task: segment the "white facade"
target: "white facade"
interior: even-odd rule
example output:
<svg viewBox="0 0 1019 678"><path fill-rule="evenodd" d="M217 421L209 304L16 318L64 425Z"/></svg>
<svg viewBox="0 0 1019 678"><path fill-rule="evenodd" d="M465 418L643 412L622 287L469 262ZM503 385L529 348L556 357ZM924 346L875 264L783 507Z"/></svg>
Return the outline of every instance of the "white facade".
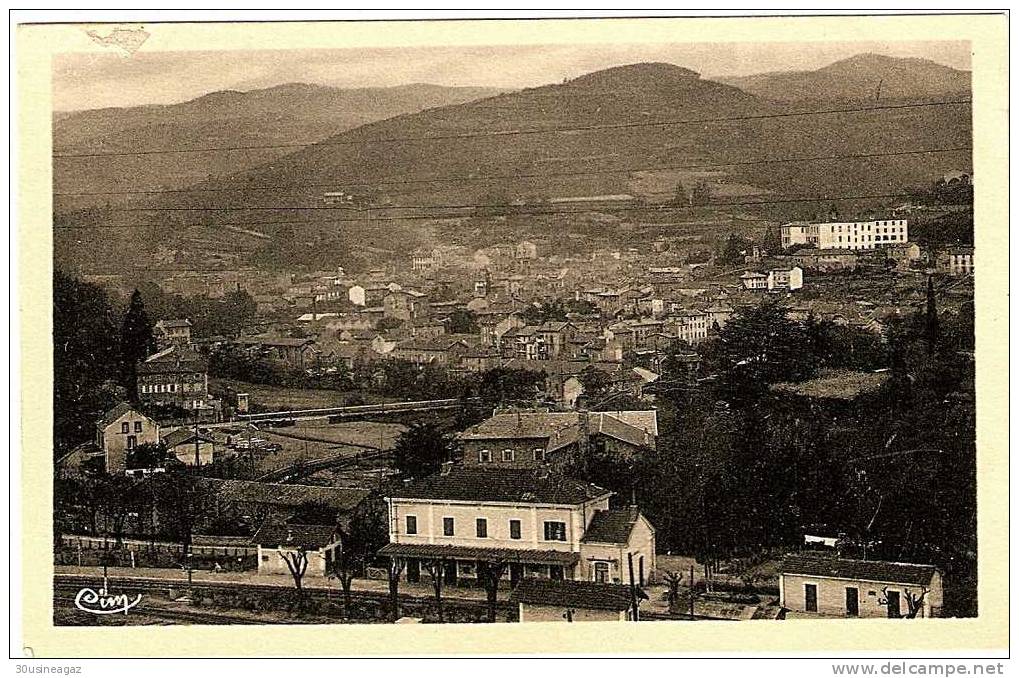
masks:
<svg viewBox="0 0 1019 678"><path fill-rule="evenodd" d="M560 568L559 578L624 584L628 579L629 555L633 557L635 576L646 582L655 572L655 535L653 527L639 513L624 543L602 543L583 540L597 512L608 510L610 494L579 504L509 503L388 498L390 545L421 545L484 549L508 549L521 552L521 577L555 578L547 564L532 560L535 552L558 552L574 555L575 564ZM471 579L476 578L475 560L456 558L457 577ZM503 576L512 577L512 571Z"/></svg>
<svg viewBox="0 0 1019 678"><path fill-rule="evenodd" d="M793 267L790 269L773 269L768 271L767 280L767 289L770 291L794 291L803 288L803 273L801 268L797 267Z"/></svg>
<svg viewBox="0 0 1019 678"><path fill-rule="evenodd" d="M782 226L782 243L785 248L798 244L815 246L819 249L869 250L892 244L901 244L908 241L908 224L906 219L881 219L870 221L834 222L816 223L792 222Z"/></svg>
<svg viewBox="0 0 1019 678"><path fill-rule="evenodd" d="M609 494L580 505L478 503L390 498L390 542L491 548L536 549L579 553L581 539L596 510L608 510ZM546 539L545 523L561 523L564 527L563 539ZM486 537L478 537L478 519L486 520ZM453 535L445 535L446 519L453 520ZM511 521L519 521L519 538L515 538ZM412 518L414 533L409 532L408 516ZM559 526L550 528L558 535Z"/></svg>

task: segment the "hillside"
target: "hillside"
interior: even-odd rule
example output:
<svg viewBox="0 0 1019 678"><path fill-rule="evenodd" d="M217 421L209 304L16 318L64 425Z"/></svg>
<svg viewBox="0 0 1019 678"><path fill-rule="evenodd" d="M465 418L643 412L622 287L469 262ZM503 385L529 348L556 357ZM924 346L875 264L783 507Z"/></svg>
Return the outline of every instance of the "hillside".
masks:
<svg viewBox="0 0 1019 678"><path fill-rule="evenodd" d="M422 84L385 88L344 89L296 83L245 92L219 91L180 104L102 109L54 113L53 140L54 154L130 152L158 149L225 148L281 144L281 148L205 153L151 154L110 158L65 158L54 162L54 191L60 193L116 191L146 189L176 189L226 173L235 172L269 162L294 150L284 145L313 142L347 129L393 116L494 95L500 90L484 88L453 88ZM60 197L57 207L60 211L120 201L117 196Z"/></svg>
<svg viewBox="0 0 1019 678"><path fill-rule="evenodd" d="M912 99L935 98L969 95L971 86L971 74L923 59L911 58L896 58L873 54L860 54L813 71L773 72L741 77L719 78L718 80L768 100L784 102L855 100L875 100L880 92L880 99Z"/></svg>
<svg viewBox="0 0 1019 678"><path fill-rule="evenodd" d="M584 203L561 203L568 198L628 194L638 199L617 213L625 220L643 217L631 207L640 200L660 204L672 198L679 183L688 193L703 185L716 203L801 196L879 195L926 183L947 170L970 165L967 153L912 155L877 158L766 163L757 160L890 152L969 145L971 136L969 106L933 107L798 116L800 112L837 107L830 102L794 104L770 101L674 65L653 63L614 67L565 82L399 116L343 131L265 164L194 185L195 192L159 196L154 213L115 213L99 217L110 223L153 223L151 245L173 243L195 252L219 242L248 261L315 259L350 264L351 255L368 246L399 254L427 241L435 227L448 235L468 226L422 218L445 216L461 220L478 212L468 206L496 204L561 205L584 211ZM325 206L322 195L326 191L352 192L374 207L370 214ZM570 227L561 217L532 217L547 234ZM783 205L780 218L818 209L811 204ZM254 229L269 239L238 238L236 228ZM490 231L493 241L501 236L495 224L473 223L470 228ZM467 208L422 210L421 205L459 205ZM612 213L612 204L598 209Z"/></svg>

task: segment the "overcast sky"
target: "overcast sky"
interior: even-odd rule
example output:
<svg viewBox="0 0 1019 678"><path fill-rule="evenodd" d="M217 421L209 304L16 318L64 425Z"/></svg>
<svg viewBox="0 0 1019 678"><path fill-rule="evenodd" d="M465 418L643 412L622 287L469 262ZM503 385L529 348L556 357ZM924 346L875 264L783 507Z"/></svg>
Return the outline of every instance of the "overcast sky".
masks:
<svg viewBox="0 0 1019 678"><path fill-rule="evenodd" d="M611 66L648 61L665 61L700 72L704 77L750 74L771 71L815 69L853 55L870 52L892 56L927 58L958 69L970 69L970 48L967 42L897 42L813 43L757 43L642 45L540 46L469 48L363 49L206 52L138 52L129 57L120 52L58 56L54 61L53 86L55 111L181 102L221 89L248 90L295 82L347 87L370 87L425 83L453 86L487 86L514 89L552 83Z"/></svg>

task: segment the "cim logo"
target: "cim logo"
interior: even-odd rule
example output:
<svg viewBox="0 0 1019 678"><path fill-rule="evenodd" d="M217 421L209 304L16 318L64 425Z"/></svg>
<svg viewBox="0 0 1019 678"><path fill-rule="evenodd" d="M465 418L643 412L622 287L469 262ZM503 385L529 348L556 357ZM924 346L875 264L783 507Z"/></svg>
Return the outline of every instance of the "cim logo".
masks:
<svg viewBox="0 0 1019 678"><path fill-rule="evenodd" d="M138 593L132 601L127 594L109 594L103 587L96 591L90 588L83 588L75 595L74 604L78 609L93 614L101 615L122 613L126 615L129 610L140 603L142 595Z"/></svg>

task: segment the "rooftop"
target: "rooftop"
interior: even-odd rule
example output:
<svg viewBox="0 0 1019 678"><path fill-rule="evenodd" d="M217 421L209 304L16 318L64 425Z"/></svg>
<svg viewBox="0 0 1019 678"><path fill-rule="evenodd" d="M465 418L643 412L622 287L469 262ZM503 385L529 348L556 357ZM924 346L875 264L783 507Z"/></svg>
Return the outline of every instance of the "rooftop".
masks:
<svg viewBox="0 0 1019 678"><path fill-rule="evenodd" d="M136 411L128 402L121 402L109 410L101 417L97 423L99 425L104 427L112 423L129 412ZM144 416L139 413L140 416Z"/></svg>
<svg viewBox="0 0 1019 678"><path fill-rule="evenodd" d="M532 579L522 579L509 597L511 601L517 603L568 608L622 611L628 609L632 604L630 591L628 586L583 581Z"/></svg>
<svg viewBox="0 0 1019 678"><path fill-rule="evenodd" d="M550 474L542 476L539 469L485 469L454 466L451 470L430 475L395 488L388 493L390 497L404 499L422 499L479 502L513 502L537 504L565 504L576 505L613 494L608 490L579 480L558 478Z"/></svg>
<svg viewBox="0 0 1019 678"><path fill-rule="evenodd" d="M790 554L783 559L781 572L785 574L795 574L897 584L928 585L937 569L932 565L878 561L855 560L802 554Z"/></svg>
<svg viewBox="0 0 1019 678"><path fill-rule="evenodd" d="M196 434L193 430L185 428L180 428L162 437L162 442L168 449L186 443L193 443L196 437L202 442L207 443L214 443L214 438L203 434Z"/></svg>
<svg viewBox="0 0 1019 678"><path fill-rule="evenodd" d="M461 433L459 437L463 440L495 440L521 438L546 439L555 437L556 433L579 427L581 422L581 412L518 412L497 414ZM588 428L591 433L601 433L635 444L644 444L644 432L656 437L658 433L657 410L629 410L627 411L589 412Z"/></svg>
<svg viewBox="0 0 1019 678"><path fill-rule="evenodd" d="M596 512L581 541L586 543L615 544L625 544L629 542L629 538L634 526L640 517L639 509L635 506L630 506L623 509L601 510Z"/></svg>
<svg viewBox="0 0 1019 678"><path fill-rule="evenodd" d="M264 547L303 547L316 550L338 541L337 532L335 526L289 524L285 525L273 524L266 524L258 530L252 539L252 542Z"/></svg>

